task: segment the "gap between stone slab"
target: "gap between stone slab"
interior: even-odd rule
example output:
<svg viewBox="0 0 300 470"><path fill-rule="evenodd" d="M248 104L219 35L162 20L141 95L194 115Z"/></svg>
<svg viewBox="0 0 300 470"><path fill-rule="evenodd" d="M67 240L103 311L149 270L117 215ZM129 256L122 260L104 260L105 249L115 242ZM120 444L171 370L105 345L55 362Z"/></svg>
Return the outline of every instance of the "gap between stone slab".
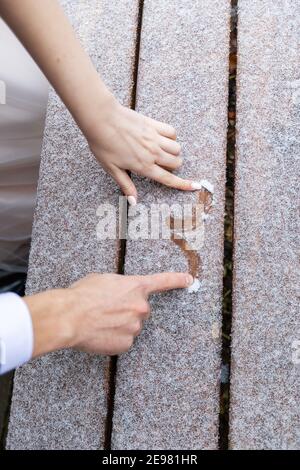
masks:
<svg viewBox="0 0 300 470"><path fill-rule="evenodd" d="M111 450L111 442L113 426L114 406L116 386L116 381L118 358L119 357L115 356L110 358L109 370L107 408L107 414L105 426L104 446L104 450ZM140 53L140 48L143 16L144 4L144 0L139 0L136 35L134 64L133 69L133 82L131 94L131 101L130 105L131 109L135 109L136 107L138 72ZM118 259L118 265L117 270L118 274L124 274L124 270L126 253L126 239L119 240ZM128 210L128 204L127 206L127 212Z"/></svg>
<svg viewBox="0 0 300 470"><path fill-rule="evenodd" d="M224 224L224 264L223 287L222 328L222 350L221 355L222 361L220 391L219 437L219 449L224 450L229 450L229 423L230 401L230 378L231 356L232 302L233 262L233 249L234 199L234 195L236 144L236 96L237 54L238 14L238 0L231 0L231 20L230 43L229 70L228 116L227 148L226 165L225 213Z"/></svg>

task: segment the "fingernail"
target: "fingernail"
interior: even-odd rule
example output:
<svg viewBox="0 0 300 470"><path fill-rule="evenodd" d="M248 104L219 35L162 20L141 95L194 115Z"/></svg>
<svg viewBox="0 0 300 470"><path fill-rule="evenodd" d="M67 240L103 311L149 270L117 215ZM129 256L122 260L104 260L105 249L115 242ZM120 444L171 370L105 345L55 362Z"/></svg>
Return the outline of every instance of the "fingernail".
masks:
<svg viewBox="0 0 300 470"><path fill-rule="evenodd" d="M193 284L194 280L193 276L189 274L186 276L186 281L188 286L191 286Z"/></svg>
<svg viewBox="0 0 300 470"><path fill-rule="evenodd" d="M195 190L199 190L202 189L202 184L199 182L192 182L191 184L191 188Z"/></svg>
<svg viewBox="0 0 300 470"><path fill-rule="evenodd" d="M133 196L128 196L127 198L129 205L133 207L137 205L137 201L135 197Z"/></svg>

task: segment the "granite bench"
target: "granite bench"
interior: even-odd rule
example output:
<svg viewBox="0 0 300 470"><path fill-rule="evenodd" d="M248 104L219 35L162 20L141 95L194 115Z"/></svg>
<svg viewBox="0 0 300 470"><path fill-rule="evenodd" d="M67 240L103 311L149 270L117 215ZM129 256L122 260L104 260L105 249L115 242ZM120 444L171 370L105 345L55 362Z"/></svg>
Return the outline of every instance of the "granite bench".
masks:
<svg viewBox="0 0 300 470"><path fill-rule="evenodd" d="M176 127L183 150L184 164L179 174L195 180L206 179L214 185L214 206L206 223L203 245L197 254L201 264L199 271L200 288L197 293L175 292L153 296L151 318L132 349L117 359L98 357L72 351L60 351L30 362L15 373L7 449L218 449L219 443L220 384L222 364L222 312L225 190L228 111L228 67L231 0L163 0L76 1L64 0L63 4L77 32L103 78L124 104L152 117L169 122ZM300 379L297 350L300 339L300 320L296 302L296 292L299 275L296 244L299 227L297 208L299 197L299 80L300 4L299 0L239 0L237 104L237 132L235 188L233 314L229 428L230 448L300 448ZM126 240L126 251L121 240L98 240L96 231L98 206L104 202L118 206L119 190L94 160L84 139L53 89L49 98L27 284L27 294L65 285L92 271L146 274L158 271L187 269L187 260L179 247L167 240ZM198 194L177 192L134 176L140 199L148 208L154 203L194 203Z"/></svg>

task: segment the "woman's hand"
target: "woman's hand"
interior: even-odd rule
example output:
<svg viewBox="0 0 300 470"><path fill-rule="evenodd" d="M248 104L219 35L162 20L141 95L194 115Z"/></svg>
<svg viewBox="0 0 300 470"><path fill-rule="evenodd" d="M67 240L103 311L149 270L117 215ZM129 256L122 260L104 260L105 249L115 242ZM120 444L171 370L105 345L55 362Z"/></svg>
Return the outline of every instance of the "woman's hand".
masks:
<svg viewBox="0 0 300 470"><path fill-rule="evenodd" d="M197 189L192 182L174 175L170 172L177 169L183 164L180 155L181 148L176 139L175 129L171 126L147 117L123 106L112 97L103 106L98 120L86 136L92 151L105 170L112 176L132 204L136 203L137 191L127 171L144 176L170 187L182 190L190 190Z"/></svg>
<svg viewBox="0 0 300 470"><path fill-rule="evenodd" d="M173 175L172 171L178 169L182 163L180 152L180 146L176 141L175 131L171 126L146 117L119 104L104 84L88 56L79 43L70 24L56 0L44 0L40 2L33 0L0 0L0 14L23 43L60 96L85 136L96 158L122 189L131 204L135 204L137 196L136 188L127 173L129 171L149 178L170 187L182 190L192 190L201 189L200 185Z"/></svg>

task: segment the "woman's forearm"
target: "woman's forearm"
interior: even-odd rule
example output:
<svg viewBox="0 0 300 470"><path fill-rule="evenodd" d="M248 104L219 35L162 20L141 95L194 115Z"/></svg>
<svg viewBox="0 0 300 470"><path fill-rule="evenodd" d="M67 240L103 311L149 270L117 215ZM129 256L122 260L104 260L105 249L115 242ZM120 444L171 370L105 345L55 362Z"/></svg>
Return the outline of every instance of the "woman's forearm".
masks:
<svg viewBox="0 0 300 470"><path fill-rule="evenodd" d="M187 191L201 189L201 184L181 178L172 173L182 165L182 160L179 156L181 151L180 145L176 141L176 132L172 126L154 120L121 106L104 84L88 56L83 49L57 0L0 0L0 14L23 43L60 96L84 134L96 158L103 167L115 180L129 199L129 203L135 204L137 199L137 190L127 171L147 177L170 187Z"/></svg>
<svg viewBox="0 0 300 470"><path fill-rule="evenodd" d="M113 98L94 67L89 57L85 52L75 34L73 29L57 0L0 0L0 14L24 45L55 89L85 135L89 135L91 128L94 124L93 116L98 115Z"/></svg>

